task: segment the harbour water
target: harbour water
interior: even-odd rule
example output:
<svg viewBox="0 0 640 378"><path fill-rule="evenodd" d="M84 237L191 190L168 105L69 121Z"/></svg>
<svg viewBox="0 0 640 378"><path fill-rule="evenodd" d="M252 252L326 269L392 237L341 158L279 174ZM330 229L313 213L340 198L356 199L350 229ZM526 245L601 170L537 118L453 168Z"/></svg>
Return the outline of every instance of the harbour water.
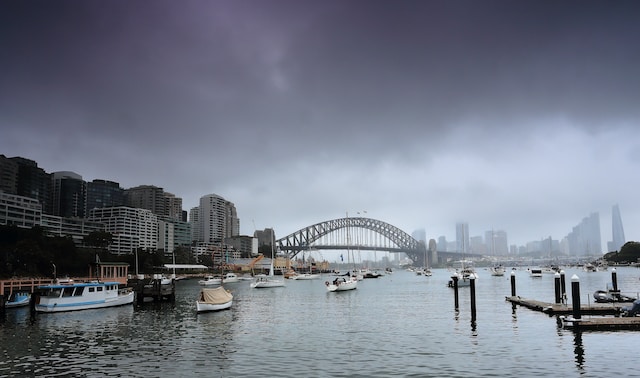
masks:
<svg viewBox="0 0 640 378"><path fill-rule="evenodd" d="M636 363L640 342L640 333L631 331L575 332L558 328L555 318L524 308L514 308L504 299L511 294L509 269L504 277L492 277L487 270L480 269L476 287L477 320L471 323L469 288L460 288L460 309L455 312L453 289L445 287L451 272L436 268L432 277L426 277L400 270L381 278L361 280L356 291L328 293L323 283L331 276L309 281L286 281L285 288L251 289L246 281L225 285L235 296L232 310L196 315L194 302L200 287L196 280L178 281L175 303L155 303L98 310L30 316L28 308L7 310L0 326L0 376L159 377L471 377L537 376L586 377L640 376ZM551 274L532 279L524 268L515 271L518 296L550 302L554 302L554 280ZM566 271L568 297L571 289L570 278L575 274L580 278L582 303L593 302L593 291L604 289L611 281L611 270L589 273L568 267ZM637 296L640 291L640 269L624 267L617 269L618 285L624 294Z"/></svg>

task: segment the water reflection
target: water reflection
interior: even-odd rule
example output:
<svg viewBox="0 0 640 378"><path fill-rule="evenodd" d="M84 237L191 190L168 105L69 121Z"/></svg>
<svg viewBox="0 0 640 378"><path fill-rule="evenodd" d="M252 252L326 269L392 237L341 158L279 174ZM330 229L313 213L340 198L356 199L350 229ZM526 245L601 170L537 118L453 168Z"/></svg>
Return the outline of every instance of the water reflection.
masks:
<svg viewBox="0 0 640 378"><path fill-rule="evenodd" d="M584 370L584 350L582 336L582 332L578 330L576 332L574 329L574 349L575 359L576 365L579 371Z"/></svg>

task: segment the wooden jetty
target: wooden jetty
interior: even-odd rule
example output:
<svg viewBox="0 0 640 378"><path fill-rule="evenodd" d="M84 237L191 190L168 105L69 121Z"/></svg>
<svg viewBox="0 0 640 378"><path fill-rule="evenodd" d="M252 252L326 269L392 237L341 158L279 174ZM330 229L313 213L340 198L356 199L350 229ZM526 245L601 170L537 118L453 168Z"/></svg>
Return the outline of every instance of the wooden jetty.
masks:
<svg viewBox="0 0 640 378"><path fill-rule="evenodd" d="M572 317L559 316L558 319L558 324L564 328L569 329L576 330L640 330L640 317L609 317L587 318L576 319Z"/></svg>
<svg viewBox="0 0 640 378"><path fill-rule="evenodd" d="M175 301L175 279L171 279L170 284L162 284L163 278L159 277L141 279L133 278L129 280L127 286L132 287L136 294L136 300L139 305L145 302L145 298L149 298L153 301L161 301L166 300L171 301Z"/></svg>
<svg viewBox="0 0 640 378"><path fill-rule="evenodd" d="M504 298L509 302L537 311L545 313L550 316L559 315L567 315L573 313L573 307L566 304L559 304L540 301L531 299L523 298L519 296L511 296ZM594 303L580 306L580 310L581 314L590 315L620 315L622 311L622 307L628 306L633 302L613 302L611 303Z"/></svg>

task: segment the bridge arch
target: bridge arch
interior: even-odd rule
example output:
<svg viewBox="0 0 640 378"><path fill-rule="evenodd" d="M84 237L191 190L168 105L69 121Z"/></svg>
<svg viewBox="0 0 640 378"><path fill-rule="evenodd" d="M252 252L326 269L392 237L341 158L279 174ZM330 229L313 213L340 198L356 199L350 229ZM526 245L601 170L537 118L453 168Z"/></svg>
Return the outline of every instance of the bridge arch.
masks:
<svg viewBox="0 0 640 378"><path fill-rule="evenodd" d="M345 229L349 230L358 228L370 230L384 237L391 242L394 246L376 247L377 250L393 252L404 252L416 263L420 265L424 264L424 258L426 251L426 247L424 243L415 239L404 231L388 223L376 219L361 217L346 217L322 222L303 228L280 239L276 240L276 244L278 248L292 258L300 252L315 248L312 244L324 237L339 230ZM341 245L335 245L328 247L324 247L324 249L354 249L358 246L348 241Z"/></svg>

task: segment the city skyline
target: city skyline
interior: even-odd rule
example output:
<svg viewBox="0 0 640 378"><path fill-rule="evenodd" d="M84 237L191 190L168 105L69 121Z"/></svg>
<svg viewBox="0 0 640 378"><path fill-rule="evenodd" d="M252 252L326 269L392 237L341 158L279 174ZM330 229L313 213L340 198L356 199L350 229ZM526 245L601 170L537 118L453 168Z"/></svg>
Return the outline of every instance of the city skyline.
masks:
<svg viewBox="0 0 640 378"><path fill-rule="evenodd" d="M124 188L153 184L182 198L185 211L198 205L200 196L214 193L236 204L242 235L269 227L284 235L305 226L366 210L368 217L382 220L409 232L424 227L428 238L455 238L455 223L464 219L474 236L490 230L506 230L510 244L522 245L531 240L562 238L593 211L600 214L602 249L612 240L611 205L621 206L626 240L640 240L640 203L637 199L637 125L640 118L636 35L640 34L638 2L561 2L335 1L307 2L280 0L253 2L215 0L210 2L180 1L81 3L55 0L44 3L25 1L0 3L3 67L0 89L0 152L35 160L46 172L68 171L80 173L86 181L100 179L119 182Z"/></svg>
<svg viewBox="0 0 640 378"><path fill-rule="evenodd" d="M188 214L188 220L192 225L192 240L221 240L221 232L230 235L240 235L240 222L233 202L229 201L214 193L202 195L198 206L187 210L182 208L182 198L161 188L151 184L140 185L132 188L122 188L118 182L99 179L84 181L81 174L69 171L47 172L38 167L38 163L24 157L6 157L0 153L0 192L4 187L8 194L20 194L13 190L7 189L23 187L27 182L45 196L42 180L51 181L51 192L52 203L41 202L43 210L46 214L85 218L93 207L89 205L97 200L110 202L95 207L123 206L128 201L130 206L148 209L157 215L179 220ZM468 222L457 222L455 236L452 242L446 235L428 236L425 229L417 229L409 233L416 239L428 243L430 239L437 240L442 250L501 255L534 252L548 247L540 247L540 240L530 240L520 245L508 242L508 232L504 230L486 230L479 234L470 234ZM611 226L612 232L612 240L604 242L607 247L602 247L602 231L599 212L593 212L573 228L569 233L556 239L558 246L549 248L571 255L589 254L600 249L605 253L614 250L618 250L625 243L624 228L618 204L612 206ZM225 225L221 217L215 225L201 222L202 218L210 222L210 216L202 217L202 210L209 214L213 203L217 204L215 213L228 213L229 217ZM16 163L29 168L30 175L21 178ZM489 239L496 240L496 236L500 242L495 245L489 245ZM367 217L367 210L354 215ZM550 234L548 238L550 245L554 239ZM68 198L66 206L60 198ZM51 178L42 178L47 174ZM85 185L78 185L81 180ZM82 199L76 196L81 193Z"/></svg>

